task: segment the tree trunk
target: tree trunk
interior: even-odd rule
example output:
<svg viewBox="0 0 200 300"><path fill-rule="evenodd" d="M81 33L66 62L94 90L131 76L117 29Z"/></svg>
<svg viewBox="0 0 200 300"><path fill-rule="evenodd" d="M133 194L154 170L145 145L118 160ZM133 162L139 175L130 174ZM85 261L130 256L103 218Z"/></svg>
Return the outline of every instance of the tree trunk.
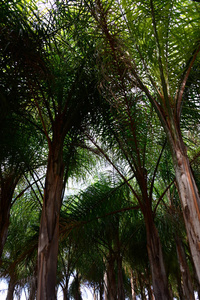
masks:
<svg viewBox="0 0 200 300"><path fill-rule="evenodd" d="M192 282L188 266L185 253L182 242L178 236L175 236L176 246L178 259L183 282L183 291L185 299L192 300L194 300L194 291L192 286Z"/></svg>
<svg viewBox="0 0 200 300"><path fill-rule="evenodd" d="M6 300L13 300L14 298L14 293L16 282L15 278L13 277L11 277L9 282L8 291L7 295Z"/></svg>
<svg viewBox="0 0 200 300"><path fill-rule="evenodd" d="M181 280L181 276L180 272L177 272L176 276L177 284L177 289L179 297L180 300L184 300L185 298L184 297L182 284Z"/></svg>
<svg viewBox="0 0 200 300"><path fill-rule="evenodd" d="M130 280L131 284L131 290L132 300L136 300L136 295L134 287L134 276L132 268L131 271L131 276Z"/></svg>
<svg viewBox="0 0 200 300"><path fill-rule="evenodd" d="M36 276L34 276L30 279L30 283L29 298L27 299L31 300L34 300L36 295L37 287L37 280Z"/></svg>
<svg viewBox="0 0 200 300"><path fill-rule="evenodd" d="M63 300L69 300L68 291L69 290L63 289Z"/></svg>
<svg viewBox="0 0 200 300"><path fill-rule="evenodd" d="M63 300L69 300L69 296L68 287L69 283L69 279L66 275L66 279L65 286L64 285L62 289L63 291Z"/></svg>
<svg viewBox="0 0 200 300"><path fill-rule="evenodd" d="M138 277L139 287L140 285L140 290L141 300L146 300L145 291L144 279L143 276L139 276L142 275L141 273Z"/></svg>
<svg viewBox="0 0 200 300"><path fill-rule="evenodd" d="M57 260L58 250L59 228L59 217L61 205L62 198L63 182L63 175L64 171L62 153L62 146L55 142L49 150L48 162L47 169L45 185L44 196L41 220L40 227L39 237L38 254L38 279L37 300L55 300L56 298L55 288L56 284Z"/></svg>
<svg viewBox="0 0 200 300"><path fill-rule="evenodd" d="M197 275L200 284L200 267L199 269L200 263L200 200L198 190L192 173L187 155L186 148L180 136L179 148L176 144L173 149L173 156L175 168L176 180L178 187L179 194L182 206L183 213L188 240L193 260Z"/></svg>
<svg viewBox="0 0 200 300"><path fill-rule="evenodd" d="M103 290L104 290L103 286L103 282L101 280L99 283L99 300L103 300Z"/></svg>
<svg viewBox="0 0 200 300"><path fill-rule="evenodd" d="M119 252L117 259L117 263L118 275L118 288L117 286L118 299L123 300L125 300L124 286L123 282L123 278L122 261L122 257Z"/></svg>
<svg viewBox="0 0 200 300"><path fill-rule="evenodd" d="M116 285L115 272L114 268L115 258L112 254L113 253L110 253L108 258L107 261L106 273L105 280L106 287L105 292L105 300L117 300L117 290Z"/></svg>
<svg viewBox="0 0 200 300"><path fill-rule="evenodd" d="M81 290L80 277L79 273L77 272L75 279L75 292L74 299L77 300L82 300L81 294Z"/></svg>
<svg viewBox="0 0 200 300"><path fill-rule="evenodd" d="M153 300L155 299L152 288L152 282L150 273L148 268L147 268L146 283L147 288L148 292L148 298L149 300Z"/></svg>
<svg viewBox="0 0 200 300"><path fill-rule="evenodd" d="M96 289L97 288L93 287L93 300L97 300Z"/></svg>
<svg viewBox="0 0 200 300"><path fill-rule="evenodd" d="M147 247L150 264L152 276L153 291L156 300L167 300L171 299L168 288L168 282L165 269L162 251L161 244L158 232L153 221L152 214L150 210L145 216L145 222L147 238Z"/></svg>

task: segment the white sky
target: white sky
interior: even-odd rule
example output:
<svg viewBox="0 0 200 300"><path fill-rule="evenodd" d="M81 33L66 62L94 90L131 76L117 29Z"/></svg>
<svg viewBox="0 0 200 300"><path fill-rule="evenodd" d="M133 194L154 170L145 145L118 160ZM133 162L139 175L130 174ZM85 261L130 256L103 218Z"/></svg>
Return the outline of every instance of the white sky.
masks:
<svg viewBox="0 0 200 300"><path fill-rule="evenodd" d="M2 280L0 282L0 299L2 300L6 300L7 292L8 285L7 285L6 281ZM93 300L93 297L91 291L87 288L84 287L82 290L82 296L83 300ZM60 300L64 300L63 299L62 291L60 289L58 292L58 298L56 299ZM23 292L20 300L26 300L24 292ZM14 297L14 300L18 299L15 297Z"/></svg>

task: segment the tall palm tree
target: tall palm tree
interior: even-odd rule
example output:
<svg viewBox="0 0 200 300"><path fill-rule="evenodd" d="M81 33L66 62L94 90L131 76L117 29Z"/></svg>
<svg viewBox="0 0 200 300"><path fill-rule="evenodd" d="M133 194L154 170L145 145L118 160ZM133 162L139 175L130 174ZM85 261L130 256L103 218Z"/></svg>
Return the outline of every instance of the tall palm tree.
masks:
<svg viewBox="0 0 200 300"><path fill-rule="evenodd" d="M101 59L102 69L105 75L104 81L102 85L113 93L115 90L115 83L112 87L113 76L113 72L116 72L118 82L122 87L127 81L130 84L129 89L136 93L139 91L146 96L154 108L161 122L167 136L171 149L171 153L178 187L191 251L199 280L200 282L200 255L199 246L200 238L199 234L200 230L200 215L199 211L200 203L198 191L190 166L186 148L181 130L181 114L184 101L184 92L189 75L193 67L197 66L199 62L199 3L188 1L181 2L179 1L159 1L155 0L138 2L132 1L98 1L86 1L102 33L104 38L102 55L105 59ZM113 98L115 105L120 106L120 101L117 97Z"/></svg>

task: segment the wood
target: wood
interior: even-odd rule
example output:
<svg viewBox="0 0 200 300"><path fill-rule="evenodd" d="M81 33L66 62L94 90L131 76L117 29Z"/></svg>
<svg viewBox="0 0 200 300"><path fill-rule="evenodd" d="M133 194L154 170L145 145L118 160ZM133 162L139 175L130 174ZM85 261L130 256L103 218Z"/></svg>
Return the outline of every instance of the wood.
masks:
<svg viewBox="0 0 200 300"><path fill-rule="evenodd" d="M52 146L49 152L47 169L45 187L43 204L41 221L40 226L39 238L38 253L38 279L37 300L55 300L56 298L55 288L56 284L57 261L58 251L59 229L59 216L60 212L62 195L63 187L63 178L64 170L62 154L62 144L55 142Z"/></svg>
<svg viewBox="0 0 200 300"><path fill-rule="evenodd" d="M153 221L150 210L149 213L145 215L145 222L147 238L147 247L148 255L150 263L152 277L153 291L156 300L167 300L171 299L171 297L168 288L168 282L164 264L164 261L162 251L161 244L158 232Z"/></svg>
<svg viewBox="0 0 200 300"><path fill-rule="evenodd" d="M199 269L200 263L200 200L198 190L190 167L189 160L187 154L186 148L180 135L178 142L174 145L172 149L176 178L176 182L178 187L179 195L181 202L184 220L187 233L188 240L190 248L199 283L200 283L200 267Z"/></svg>
<svg viewBox="0 0 200 300"><path fill-rule="evenodd" d="M191 277L188 265L187 263L185 251L181 240L180 239L180 238L177 234L175 237L177 253L181 273L182 277L183 285L183 292L184 298L190 300L194 300L194 289L193 289Z"/></svg>

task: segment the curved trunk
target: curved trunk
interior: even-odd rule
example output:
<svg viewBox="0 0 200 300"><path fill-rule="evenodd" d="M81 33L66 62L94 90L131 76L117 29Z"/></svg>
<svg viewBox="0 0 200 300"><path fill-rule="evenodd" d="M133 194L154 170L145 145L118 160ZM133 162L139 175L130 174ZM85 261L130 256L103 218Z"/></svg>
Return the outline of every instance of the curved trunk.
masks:
<svg viewBox="0 0 200 300"><path fill-rule="evenodd" d="M168 282L165 269L161 244L158 232L153 221L151 212L147 215L145 215L145 222L147 238L147 247L151 270L152 276L153 291L156 300L167 300L171 299L168 288Z"/></svg>
<svg viewBox="0 0 200 300"><path fill-rule="evenodd" d="M38 252L38 277L37 300L52 300L56 299L56 294L55 290L56 282L57 260L58 252L59 228L59 216L60 212L63 186L63 175L64 171L62 155L62 147L55 143L56 147L52 147L49 151L48 161L45 185L44 196L41 220L40 227L39 237Z"/></svg>

